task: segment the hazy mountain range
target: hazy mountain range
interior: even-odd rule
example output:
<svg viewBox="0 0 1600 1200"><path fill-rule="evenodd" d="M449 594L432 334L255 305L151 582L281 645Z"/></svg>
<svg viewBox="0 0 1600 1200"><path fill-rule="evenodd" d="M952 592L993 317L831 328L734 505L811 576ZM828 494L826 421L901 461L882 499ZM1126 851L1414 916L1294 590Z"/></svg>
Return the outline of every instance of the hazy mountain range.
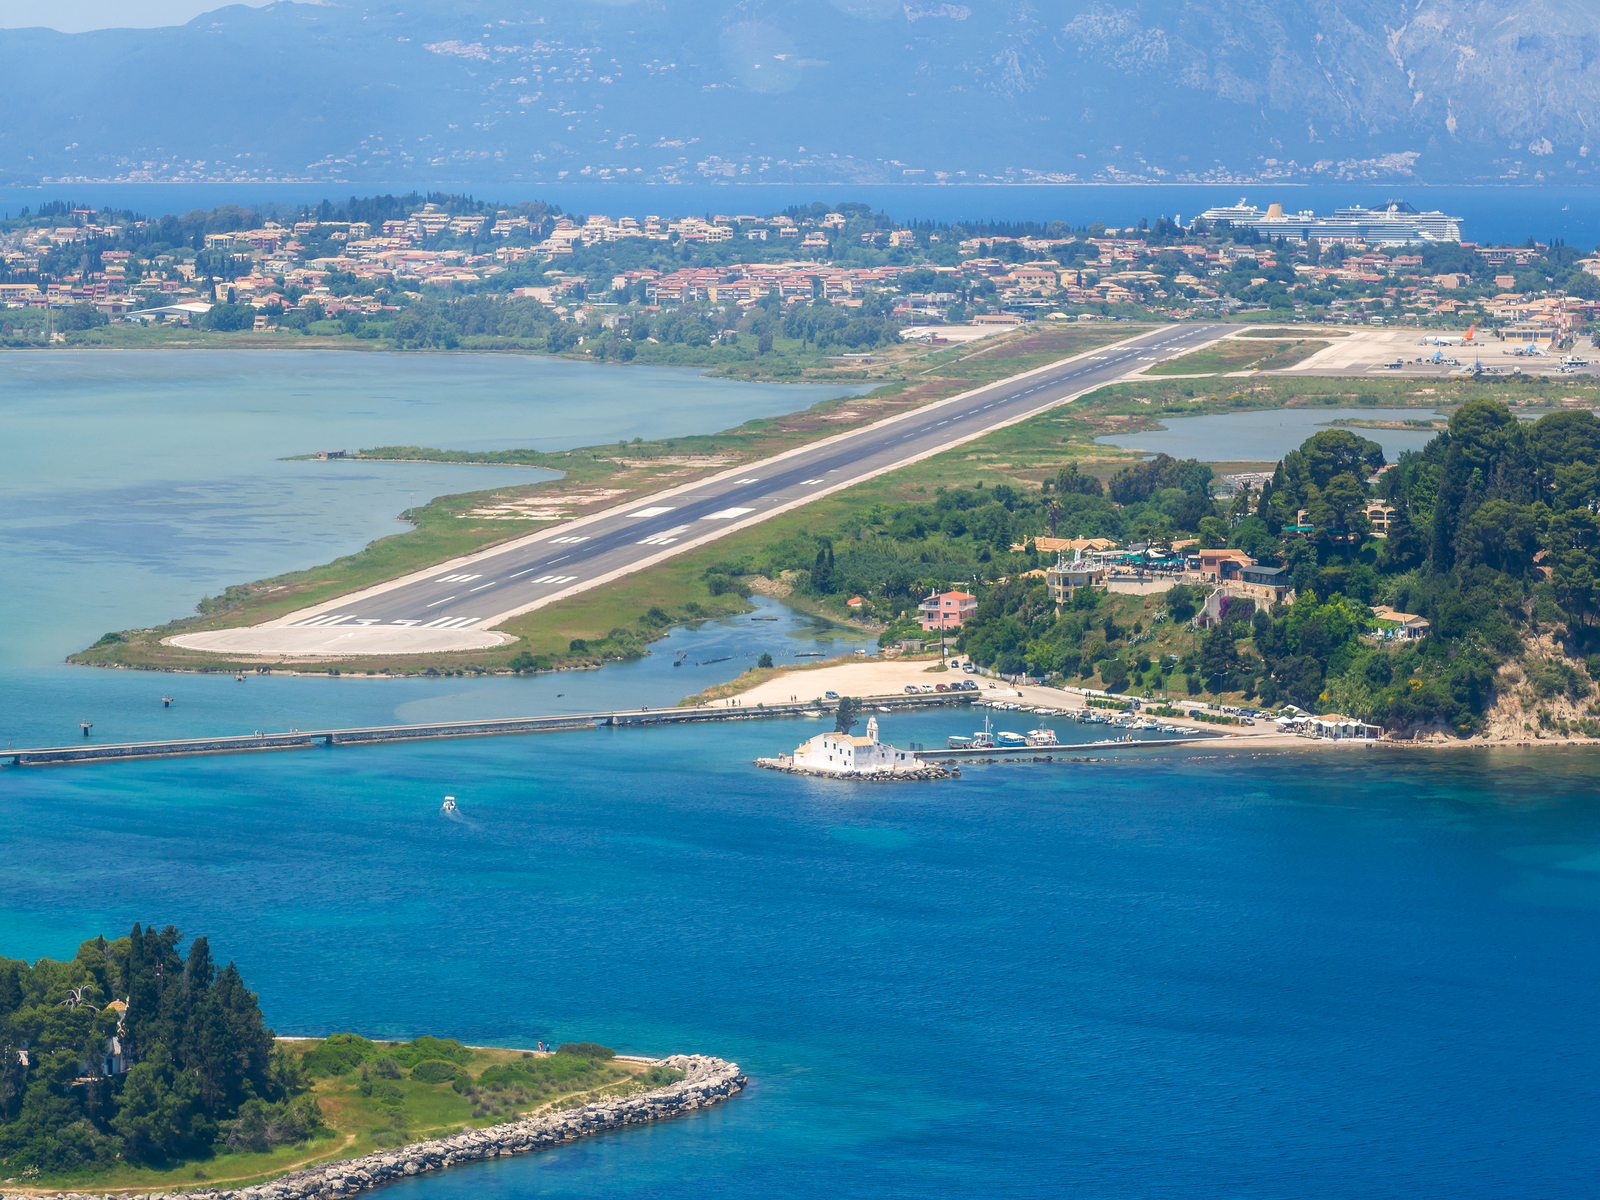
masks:
<svg viewBox="0 0 1600 1200"><path fill-rule="evenodd" d="M40 29L0 31L0 182L85 179L302 179L408 183L589 178L898 182L1327 180L1586 181L1600 152L1590 133L1600 115L1600 3L1589 0L1134 0L1037 4L1021 0L635 0L572 0L568 4L403 0L386 5L278 3L265 8L226 7L179 27L66 34Z"/></svg>

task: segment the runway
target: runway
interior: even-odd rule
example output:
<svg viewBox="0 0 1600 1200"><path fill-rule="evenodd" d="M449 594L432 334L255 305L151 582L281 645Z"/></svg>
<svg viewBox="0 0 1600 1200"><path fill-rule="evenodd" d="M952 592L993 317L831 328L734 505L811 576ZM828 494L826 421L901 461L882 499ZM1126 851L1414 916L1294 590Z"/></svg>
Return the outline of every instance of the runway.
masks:
<svg viewBox="0 0 1600 1200"><path fill-rule="evenodd" d="M1199 348L1235 328L1219 324L1170 325L764 460L583 518L254 627L180 635L169 640L182 647L241 655L292 656L402 653L487 648L508 640L491 628L510 617L607 582L862 481L944 451L1031 416L1155 363Z"/></svg>

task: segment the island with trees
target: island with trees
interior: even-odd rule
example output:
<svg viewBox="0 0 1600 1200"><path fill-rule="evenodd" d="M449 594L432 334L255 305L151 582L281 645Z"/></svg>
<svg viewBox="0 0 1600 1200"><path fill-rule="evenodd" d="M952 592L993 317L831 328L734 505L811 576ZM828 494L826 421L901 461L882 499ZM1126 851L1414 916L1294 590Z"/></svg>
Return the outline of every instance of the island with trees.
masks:
<svg viewBox="0 0 1600 1200"><path fill-rule="evenodd" d="M124 938L85 940L71 960L0 960L0 1178L4 1183L95 1190L251 1183L366 1154L401 1153L427 1170L464 1157L431 1149L454 1138L482 1145L474 1131L502 1131L509 1144L532 1148L589 1132L689 1110L737 1092L744 1080L733 1065L691 1056L664 1060L624 1059L593 1041L564 1044L551 1051L469 1047L452 1038L421 1036L405 1042L372 1040L349 1032L308 1039L276 1039L234 963L219 967L203 935L184 946L178 929L135 926Z"/></svg>

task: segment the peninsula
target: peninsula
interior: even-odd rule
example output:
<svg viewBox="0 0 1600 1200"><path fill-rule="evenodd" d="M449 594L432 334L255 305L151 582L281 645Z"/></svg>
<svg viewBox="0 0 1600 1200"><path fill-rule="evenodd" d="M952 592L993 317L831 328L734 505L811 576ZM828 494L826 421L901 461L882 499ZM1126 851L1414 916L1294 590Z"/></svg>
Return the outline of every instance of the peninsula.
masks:
<svg viewBox="0 0 1600 1200"><path fill-rule="evenodd" d="M465 1046L455 1039L422 1036L408 1042L374 1041L347 1032L320 1039L276 1039L233 963L217 970L206 938L197 937L182 954L178 930L135 927L126 938L86 940L69 961L0 959L0 1048L9 1064L0 1082L0 1151L8 1175L0 1184L80 1193L204 1187L210 1196L260 1199L264 1180L282 1200L366 1187L500 1155L532 1151L593 1134L682 1115L737 1094L747 1082L737 1065L706 1056L630 1057L589 1041L531 1050Z"/></svg>

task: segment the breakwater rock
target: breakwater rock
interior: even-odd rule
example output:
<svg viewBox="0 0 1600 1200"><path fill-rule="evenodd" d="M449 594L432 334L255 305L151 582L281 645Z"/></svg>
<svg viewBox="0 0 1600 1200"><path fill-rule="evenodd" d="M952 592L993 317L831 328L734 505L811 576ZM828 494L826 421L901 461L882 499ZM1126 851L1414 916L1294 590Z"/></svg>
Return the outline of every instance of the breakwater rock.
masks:
<svg viewBox="0 0 1600 1200"><path fill-rule="evenodd" d="M660 1065L685 1072L685 1078L667 1086L626 1097L604 1099L580 1108L556 1111L482 1129L470 1129L450 1137L421 1142L355 1159L343 1160L288 1174L261 1184L237 1189L187 1189L181 1192L151 1194L148 1200L329 1200L429 1172L513 1154L528 1153L589 1136L679 1116L723 1101L743 1090L748 1080L736 1064L701 1055L679 1055L660 1060ZM56 1200L76 1200L82 1193L55 1193Z"/></svg>
<svg viewBox="0 0 1600 1200"><path fill-rule="evenodd" d="M753 762L758 767L788 774L857 782L909 782L939 780L959 777L959 770L930 763L914 768L901 768L854 772L838 772L796 765L787 759L763 758Z"/></svg>

